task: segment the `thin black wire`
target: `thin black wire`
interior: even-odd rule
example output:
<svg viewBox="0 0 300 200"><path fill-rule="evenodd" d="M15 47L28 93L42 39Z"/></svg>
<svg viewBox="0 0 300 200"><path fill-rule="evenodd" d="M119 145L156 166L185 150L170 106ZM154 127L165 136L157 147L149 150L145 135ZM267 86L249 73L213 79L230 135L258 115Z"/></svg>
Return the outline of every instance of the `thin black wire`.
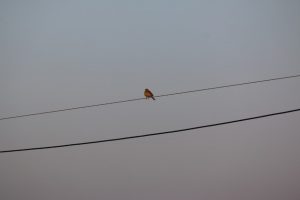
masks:
<svg viewBox="0 0 300 200"><path fill-rule="evenodd" d="M269 117L272 116L285 114L300 111L300 108L296 109L290 110L280 112L262 115L246 118L235 120L217 123L188 128L182 129L173 130L169 131L154 133L139 135L124 137L108 139L95 141L76 143L69 144L50 146L38 147L28 148L18 149L6 150L0 151L0 153L18 152L23 151L29 151L36 150L49 149L66 147L75 146L85 145L98 143L115 142L113 141L127 140L146 137L161 135L174 133L187 131L192 130L205 128L224 125L229 124L252 120L256 119Z"/></svg>
<svg viewBox="0 0 300 200"><path fill-rule="evenodd" d="M17 118L26 117L38 115L48 114L52 113L68 111L87 108L96 107L114 104L129 102L141 100L145 99L143 98L137 98L133 99L123 100L117 101L104 103L91 105L82 106L69 108L55 110L42 112L27 114L19 115L4 117L0 118L0 121L5 120ZM156 98L169 96L176 95L191 93L205 91L225 88L239 86L253 84L261 83L266 82L293 78L300 77L300 74L296 75L292 75L292 76L281 77L268 79L256 81L246 82L221 86L212 87L208 88L192 90L188 91L178 92L168 94L164 94L155 96Z"/></svg>
<svg viewBox="0 0 300 200"><path fill-rule="evenodd" d="M227 88L230 87L241 86L245 85L261 83L266 82L274 81L278 80L287 79L293 78L300 77L300 74L296 75L289 76L283 77L282 77L267 79L257 81L253 81L240 83L227 85L221 86L212 87L208 88L200 89L193 90L180 92L167 94L163 95L155 96L156 97L162 97L176 95L190 93L205 91L217 89Z"/></svg>

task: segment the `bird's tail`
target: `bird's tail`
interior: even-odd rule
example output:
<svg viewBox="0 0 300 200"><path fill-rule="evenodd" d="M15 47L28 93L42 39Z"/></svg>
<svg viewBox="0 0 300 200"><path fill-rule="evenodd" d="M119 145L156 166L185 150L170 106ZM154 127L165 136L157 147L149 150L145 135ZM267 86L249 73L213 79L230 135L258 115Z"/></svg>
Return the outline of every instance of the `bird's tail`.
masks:
<svg viewBox="0 0 300 200"><path fill-rule="evenodd" d="M155 100L154 96L150 97L154 100Z"/></svg>

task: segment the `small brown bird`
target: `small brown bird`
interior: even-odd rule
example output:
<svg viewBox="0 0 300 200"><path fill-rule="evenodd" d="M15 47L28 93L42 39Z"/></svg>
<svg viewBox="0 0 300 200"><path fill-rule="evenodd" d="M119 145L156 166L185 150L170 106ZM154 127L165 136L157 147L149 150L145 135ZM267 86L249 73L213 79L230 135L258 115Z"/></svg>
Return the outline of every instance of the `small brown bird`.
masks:
<svg viewBox="0 0 300 200"><path fill-rule="evenodd" d="M151 98L154 100L155 100L153 93L148 89L146 88L144 92L144 97L145 95L146 99Z"/></svg>

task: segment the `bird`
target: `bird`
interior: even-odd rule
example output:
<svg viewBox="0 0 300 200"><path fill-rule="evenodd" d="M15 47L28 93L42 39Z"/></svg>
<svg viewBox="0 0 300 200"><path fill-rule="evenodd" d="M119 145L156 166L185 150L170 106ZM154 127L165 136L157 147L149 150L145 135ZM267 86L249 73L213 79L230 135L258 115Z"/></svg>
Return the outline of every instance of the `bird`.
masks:
<svg viewBox="0 0 300 200"><path fill-rule="evenodd" d="M154 100L155 100L153 93L147 88L146 88L144 92L144 97L145 95L146 99L151 98Z"/></svg>

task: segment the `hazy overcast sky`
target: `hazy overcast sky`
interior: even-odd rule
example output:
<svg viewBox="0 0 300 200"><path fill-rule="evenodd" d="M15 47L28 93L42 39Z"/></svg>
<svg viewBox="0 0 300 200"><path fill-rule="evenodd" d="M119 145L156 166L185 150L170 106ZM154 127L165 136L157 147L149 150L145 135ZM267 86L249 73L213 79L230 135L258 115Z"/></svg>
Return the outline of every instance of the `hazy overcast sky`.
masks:
<svg viewBox="0 0 300 200"><path fill-rule="evenodd" d="M257 80L300 74L300 0L188 0L184 1L174 0L126 0L0 0L0 117L31 113L143 97L144 88L150 88L156 95ZM134 140L56 149L0 154L0 200L100 200L184 200L298 200L300 196L300 112L252 121L162 136ZM183 95L159 98L155 101L138 101L59 113L0 121L0 150L64 144L129 136L191 127L299 108L300 104L300 78Z"/></svg>

